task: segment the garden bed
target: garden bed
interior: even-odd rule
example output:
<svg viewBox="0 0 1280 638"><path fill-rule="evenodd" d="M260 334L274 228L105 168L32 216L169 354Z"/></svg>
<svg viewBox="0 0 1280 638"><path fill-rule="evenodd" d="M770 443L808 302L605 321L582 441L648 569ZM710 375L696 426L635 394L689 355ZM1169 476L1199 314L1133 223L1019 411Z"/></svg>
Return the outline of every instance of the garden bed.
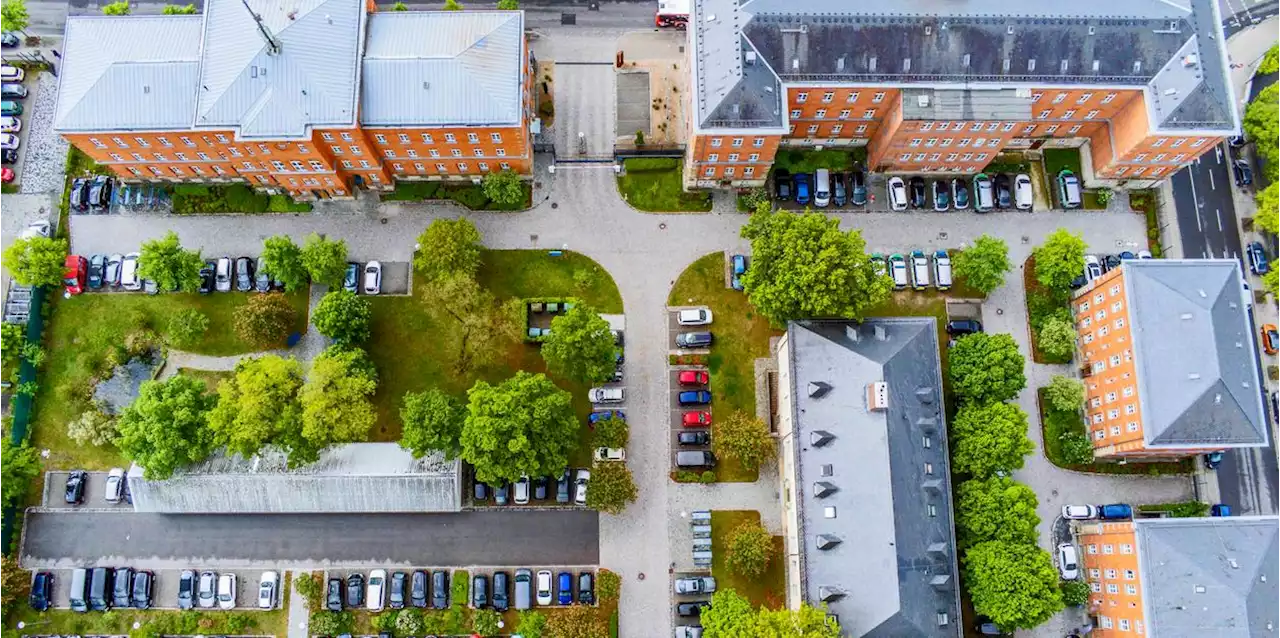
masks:
<svg viewBox="0 0 1280 638"><path fill-rule="evenodd" d="M292 213L310 212L313 208L311 204L306 202L297 202L285 195L267 195L256 192L247 185L237 184L222 186L214 186L198 184L183 184L172 187L173 213L178 214L227 214Z"/></svg>
<svg viewBox="0 0 1280 638"><path fill-rule="evenodd" d="M1061 358L1050 357L1041 352L1038 345L1040 328L1046 320L1056 315L1062 315L1071 322L1070 296L1063 297L1040 284L1035 275L1035 260L1034 255L1025 260L1022 270L1026 295L1028 326L1031 338L1032 358L1034 362L1048 364L1066 364L1071 362L1071 357Z"/></svg>
<svg viewBox="0 0 1280 638"><path fill-rule="evenodd" d="M1105 474L1141 475L1175 475L1188 474L1193 471L1193 462L1189 460L1174 462L1165 461L1155 462L1131 462L1124 464L1113 462L1097 462L1081 464L1067 462L1064 453L1062 439L1063 435L1077 433L1087 436L1087 430L1079 413L1066 413L1052 409L1045 398L1045 387L1037 390L1037 403L1045 456L1052 463L1060 468L1081 472Z"/></svg>
<svg viewBox="0 0 1280 638"><path fill-rule="evenodd" d="M795 148L779 148L775 156L773 170L783 169L793 173L812 173L819 169L827 169L833 171L847 171L866 163L866 147L854 147L847 150L839 149L814 150Z"/></svg>
<svg viewBox="0 0 1280 638"><path fill-rule="evenodd" d="M1148 243L1148 249L1156 259L1163 257L1163 250L1161 242L1161 233L1158 215L1158 203L1156 199L1156 191L1152 190L1142 190L1129 192L1129 202L1131 210L1142 213L1145 218Z"/></svg>
<svg viewBox="0 0 1280 638"><path fill-rule="evenodd" d="M711 210L711 194L703 192L687 192L683 190L682 160L678 158L634 158L624 160L624 173L617 177L618 190L627 203L638 210L649 212L705 212Z"/></svg>
<svg viewBox="0 0 1280 638"><path fill-rule="evenodd" d="M774 536L774 550L765 573L760 577L748 578L737 575L727 566L729 535L742 523L760 523L760 512L752 510L712 510L711 515L713 564L711 573L716 579L718 589L731 589L749 600L757 608L763 606L772 609L781 609L785 607L786 577L786 560L783 536Z"/></svg>
<svg viewBox="0 0 1280 638"><path fill-rule="evenodd" d="M394 191L380 195L383 201L453 201L471 210L482 211L521 211L532 207L532 184L528 181L521 181L524 197L520 203L513 205L501 204L492 200L486 195L482 186L471 183L458 183L438 181L397 181Z"/></svg>

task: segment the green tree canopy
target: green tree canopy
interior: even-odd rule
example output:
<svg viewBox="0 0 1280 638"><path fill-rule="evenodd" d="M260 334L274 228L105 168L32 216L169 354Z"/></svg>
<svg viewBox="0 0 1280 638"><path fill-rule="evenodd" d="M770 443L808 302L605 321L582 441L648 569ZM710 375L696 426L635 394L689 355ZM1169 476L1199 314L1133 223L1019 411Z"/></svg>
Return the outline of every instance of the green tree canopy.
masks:
<svg viewBox="0 0 1280 638"><path fill-rule="evenodd" d="M306 442L290 453L290 464L295 464L295 452L301 452L296 462L305 463L314 460L319 451L336 444L367 441L377 415L371 399L377 388L377 372L364 350L336 345L328 348L314 360L308 377L299 394L302 411L302 439Z"/></svg>
<svg viewBox="0 0 1280 638"><path fill-rule="evenodd" d="M502 10L519 10L518 0L499 0L497 5L497 9Z"/></svg>
<svg viewBox="0 0 1280 638"><path fill-rule="evenodd" d="M616 416L611 416L599 420L592 424L593 434L593 446L597 447L620 448L625 448L629 439L629 426L625 420Z"/></svg>
<svg viewBox="0 0 1280 638"><path fill-rule="evenodd" d="M730 531L728 539L727 565L735 574L752 579L762 576L766 570L773 556L774 544L772 534L757 520L743 522Z"/></svg>
<svg viewBox="0 0 1280 638"><path fill-rule="evenodd" d="M296 317L296 312L284 294L276 292L250 295L245 304L236 309L234 313L234 324L237 335L243 340L260 348L266 348L283 346L289 331L293 328Z"/></svg>
<svg viewBox="0 0 1280 638"><path fill-rule="evenodd" d="M1255 151L1263 160L1264 171L1272 183L1277 180L1278 165L1280 165L1280 109L1280 85L1272 84L1259 92L1246 109L1243 124L1244 133L1255 144Z"/></svg>
<svg viewBox="0 0 1280 638"><path fill-rule="evenodd" d="M615 369L617 352L609 323L594 309L583 304L575 304L569 311L552 319L551 332L542 345L541 350L542 355L552 373L583 384L599 383L611 379Z"/></svg>
<svg viewBox="0 0 1280 638"><path fill-rule="evenodd" d="M450 11L459 11L463 10L463 6L456 1L458 0L446 0L443 10Z"/></svg>
<svg viewBox="0 0 1280 638"><path fill-rule="evenodd" d="M1256 195L1257 210L1253 218L1255 229L1272 234L1280 234L1280 182L1273 182Z"/></svg>
<svg viewBox="0 0 1280 638"><path fill-rule="evenodd" d="M137 273L140 278L153 280L160 290L168 292L174 291L193 292L200 286L200 270L204 264L199 251L186 250L180 245L178 235L173 231L169 231L163 238L143 242L138 263Z"/></svg>
<svg viewBox="0 0 1280 638"><path fill-rule="evenodd" d="M473 278L478 271L481 261L481 235L472 222L464 218L454 219L436 219L419 235L414 260L415 269L424 276L426 281L433 281L457 275L463 275Z"/></svg>
<svg viewBox="0 0 1280 638"><path fill-rule="evenodd" d="M1003 284L1005 276L1013 267L1008 257L1008 245L1002 240L983 233L973 244L953 257L955 276L986 296Z"/></svg>
<svg viewBox="0 0 1280 638"><path fill-rule="evenodd" d="M91 445L98 447L112 443L118 435L116 419L102 411L95 406L83 412L80 416L68 423L67 430L68 437L80 445Z"/></svg>
<svg viewBox="0 0 1280 638"><path fill-rule="evenodd" d="M313 282L327 285L333 288L340 287L344 280L347 264L347 247L344 240L329 240L313 232L307 238L301 251L302 262Z"/></svg>
<svg viewBox="0 0 1280 638"><path fill-rule="evenodd" d="M65 263L68 252L68 240L36 236L29 238L17 238L3 253L3 262L15 281L24 286L58 286L62 284L65 271Z"/></svg>
<svg viewBox="0 0 1280 638"><path fill-rule="evenodd" d="M731 638L755 636L760 635L757 629L758 621L758 613L749 600L732 589L720 588L713 594L710 607L704 608L700 615L699 622L703 627L706 638Z"/></svg>
<svg viewBox="0 0 1280 638"><path fill-rule="evenodd" d="M397 1L393 6L392 10L397 12L408 11L408 7L402 2Z"/></svg>
<svg viewBox="0 0 1280 638"><path fill-rule="evenodd" d="M985 615L1003 629L1030 629L1043 623L1063 608L1058 574L1048 553L1033 544L990 541L969 548L963 559L970 594L976 612Z"/></svg>
<svg viewBox="0 0 1280 638"><path fill-rule="evenodd" d="M166 4L162 12L165 15L189 15L197 13L195 4L181 5Z"/></svg>
<svg viewBox="0 0 1280 638"><path fill-rule="evenodd" d="M1048 317L1044 320L1038 332L1037 346L1043 355L1053 360L1070 361L1074 354L1077 334L1073 323L1067 319L1056 315Z"/></svg>
<svg viewBox="0 0 1280 638"><path fill-rule="evenodd" d="M1274 295L1280 295L1280 269L1272 268L1262 276L1264 290Z"/></svg>
<svg viewBox="0 0 1280 638"><path fill-rule="evenodd" d="M600 461L593 464L587 495L587 506L602 512L615 515L620 514L630 503L634 502L639 493L631 472L625 463L614 461Z"/></svg>
<svg viewBox="0 0 1280 638"><path fill-rule="evenodd" d="M749 469L759 468L762 462L776 453L774 442L765 423L760 418L740 410L735 410L724 416L717 416L713 423L714 434L712 438L713 448L718 455L736 459L743 466Z"/></svg>
<svg viewBox="0 0 1280 638"><path fill-rule="evenodd" d="M776 326L784 325L788 320L815 317L836 317L861 319L864 311L888 298L892 284L888 278L880 276L865 252L865 243L857 230L841 231L838 220L818 213L779 211L753 214L741 231L741 236L751 241L753 261L741 281L753 306Z"/></svg>
<svg viewBox="0 0 1280 638"><path fill-rule="evenodd" d="M582 605L574 605L570 607L559 609L556 614L549 616L545 628L547 635L557 638L609 638L610 632L605 617L590 606Z"/></svg>
<svg viewBox="0 0 1280 638"><path fill-rule="evenodd" d="M277 355L266 355L259 357L241 359L236 366L234 375L219 384L217 404L209 414L208 423L218 444L227 446L229 450L248 457L258 453L263 446L271 444L285 444L300 427L301 411L298 394L304 382L302 365L293 358L284 358Z"/></svg>
<svg viewBox="0 0 1280 638"><path fill-rule="evenodd" d="M986 404L963 403L952 422L951 433L953 465L953 472L984 478L999 472L1007 472L1023 467L1024 456L1034 450L1034 446L1027 436L1028 421L1026 413L1015 404L997 402Z"/></svg>
<svg viewBox="0 0 1280 638"><path fill-rule="evenodd" d="M780 638L840 638L840 629L837 621L822 608L815 607L803 602L798 610L762 608L759 613L758 628L760 633L756 635Z"/></svg>
<svg viewBox="0 0 1280 638"><path fill-rule="evenodd" d="M14 444L7 432L3 437L0 450L0 503L4 507L19 507L32 482L42 471L41 461L38 452L27 443Z"/></svg>
<svg viewBox="0 0 1280 638"><path fill-rule="evenodd" d="M970 547L986 541L995 540L1016 543L1036 544L1038 538L1037 529L1040 520L1036 512L1037 497L1030 488L1007 477L990 477L985 479L973 479L960 483L956 490L955 519L957 538L961 547Z"/></svg>
<svg viewBox="0 0 1280 638"><path fill-rule="evenodd" d="M1060 228L1048 236L1043 244L1034 250L1035 266L1034 276L1041 285L1061 294L1070 290L1070 281L1083 274L1086 245L1081 235L1072 233L1064 228Z"/></svg>
<svg viewBox="0 0 1280 638"><path fill-rule="evenodd" d="M138 398L122 412L118 420L117 446L124 457L142 466L148 479L164 479L170 477L177 468L201 461L208 456L214 445L214 436L207 424L207 416L214 404L214 396L208 393L204 382L187 376L178 375L163 381L146 381L141 386Z"/></svg>
<svg viewBox="0 0 1280 638"><path fill-rule="evenodd" d="M1045 389L1044 395L1049 407L1058 411L1077 412L1082 408L1085 397L1085 388L1083 382L1077 379L1061 375L1054 375Z"/></svg>
<svg viewBox="0 0 1280 638"><path fill-rule="evenodd" d="M371 335L372 307L368 298L358 296L353 292L341 288L326 293L312 313L312 322L323 335L342 345L358 345L368 340Z"/></svg>
<svg viewBox="0 0 1280 638"><path fill-rule="evenodd" d="M482 183L482 188L486 196L491 200L505 207L513 207L521 204L526 200L522 180L517 174L509 170L504 170L496 173L490 173L485 176Z"/></svg>
<svg viewBox="0 0 1280 638"><path fill-rule="evenodd" d="M962 400L981 403L1014 399L1026 385L1026 378L1023 371L1025 362L1010 334L975 333L958 338L950 354L950 374L954 391Z"/></svg>
<svg viewBox="0 0 1280 638"><path fill-rule="evenodd" d="M268 275L282 283L289 292L305 288L308 282L309 274L307 267L304 263L301 248L287 235L280 234L269 238L265 240L261 257L263 264L263 269Z"/></svg>
<svg viewBox="0 0 1280 638"><path fill-rule="evenodd" d="M580 426L573 408L571 395L551 382L545 375L519 371L516 375L497 385L480 380L468 391L469 403L461 439L462 459L475 466L477 479L490 484L513 482L523 476L543 476L558 475L568 465L568 455L577 445L577 431Z"/></svg>
<svg viewBox="0 0 1280 638"><path fill-rule="evenodd" d="M1266 75L1276 73L1280 68L1280 45L1273 44L1266 52L1261 59L1257 68L1254 75Z"/></svg>
<svg viewBox="0 0 1280 638"><path fill-rule="evenodd" d="M0 22L5 30L10 30L24 32L29 25L29 14L24 0L4 0L0 7Z"/></svg>
<svg viewBox="0 0 1280 638"><path fill-rule="evenodd" d="M490 362L500 357L504 349L520 338L523 318L519 299L512 299L506 304L499 303L492 293L480 286L475 279L464 274L456 274L437 280L433 285L419 287L420 301L433 312L443 311L442 317L457 329L442 331L440 338L454 353L454 373L460 375L466 374L476 367Z"/></svg>
<svg viewBox="0 0 1280 638"><path fill-rule="evenodd" d="M102 12L104 15L115 16L120 16L129 15L131 12L131 7L127 0L122 0L102 6Z"/></svg>
<svg viewBox="0 0 1280 638"><path fill-rule="evenodd" d="M1080 607L1084 606L1088 601L1090 590L1089 584L1083 580L1078 579L1069 581L1062 581L1060 585L1063 601L1067 606Z"/></svg>
<svg viewBox="0 0 1280 638"><path fill-rule="evenodd" d="M712 595L711 606L702 610L699 621L707 638L838 638L840 630L837 622L826 613L825 608L815 608L804 602L798 610L782 609L753 608L750 601L732 589L720 589Z"/></svg>
<svg viewBox="0 0 1280 638"><path fill-rule="evenodd" d="M464 406L452 396L438 389L432 389L421 392L405 394L400 414L403 427L400 445L413 453L416 459L437 451L443 453L451 461L461 453L460 439L466 412Z"/></svg>
<svg viewBox="0 0 1280 638"><path fill-rule="evenodd" d="M547 617L543 614L537 611L518 611L518 620L516 632L524 638L541 638L547 623Z"/></svg>

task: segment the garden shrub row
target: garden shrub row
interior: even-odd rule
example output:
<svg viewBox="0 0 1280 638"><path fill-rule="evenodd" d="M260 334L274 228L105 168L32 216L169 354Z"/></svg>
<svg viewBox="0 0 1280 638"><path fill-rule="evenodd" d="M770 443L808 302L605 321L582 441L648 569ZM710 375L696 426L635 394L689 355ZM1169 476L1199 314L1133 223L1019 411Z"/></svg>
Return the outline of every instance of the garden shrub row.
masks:
<svg viewBox="0 0 1280 638"><path fill-rule="evenodd" d="M259 213L285 213L308 212L312 211L312 204L304 202L294 202L290 197L283 195L266 195L258 193L248 186L243 184L217 185L191 184L181 184L173 187L173 212L179 214Z"/></svg>
<svg viewBox="0 0 1280 638"><path fill-rule="evenodd" d="M385 201L453 201L471 210L510 211L522 210L528 207L531 201L531 185L527 182L523 182L526 194L524 202L511 206L505 206L490 199L485 193L481 185L469 183L454 183L439 181L402 181L397 183L394 191L382 194L381 198Z"/></svg>

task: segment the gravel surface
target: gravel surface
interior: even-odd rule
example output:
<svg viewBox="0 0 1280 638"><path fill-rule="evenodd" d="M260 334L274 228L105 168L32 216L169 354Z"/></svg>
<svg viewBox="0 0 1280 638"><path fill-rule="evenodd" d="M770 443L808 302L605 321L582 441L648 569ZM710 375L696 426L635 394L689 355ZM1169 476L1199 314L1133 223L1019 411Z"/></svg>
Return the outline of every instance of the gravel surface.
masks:
<svg viewBox="0 0 1280 638"><path fill-rule="evenodd" d="M47 73L42 73L33 97L25 101L24 126L31 127L26 142L27 147L23 161L20 192L25 194L50 192L60 194L64 185L68 143L52 130L57 98L57 78Z"/></svg>

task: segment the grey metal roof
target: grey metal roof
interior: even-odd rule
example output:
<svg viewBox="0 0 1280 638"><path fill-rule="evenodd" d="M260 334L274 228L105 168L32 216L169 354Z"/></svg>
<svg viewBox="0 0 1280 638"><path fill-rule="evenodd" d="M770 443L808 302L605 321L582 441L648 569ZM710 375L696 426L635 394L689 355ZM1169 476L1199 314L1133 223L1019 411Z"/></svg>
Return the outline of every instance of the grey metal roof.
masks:
<svg viewBox="0 0 1280 638"><path fill-rule="evenodd" d="M241 138L279 138L304 136L310 126L338 126L355 124L360 51L366 10L364 0L212 0L205 5L204 49L201 61L195 125L202 128L233 128ZM262 26L280 46L274 51L253 16L261 17Z"/></svg>
<svg viewBox="0 0 1280 638"><path fill-rule="evenodd" d="M54 127L57 132L79 132L190 128L194 108L200 50L201 16L85 16L67 18Z"/></svg>
<svg viewBox="0 0 1280 638"><path fill-rule="evenodd" d="M1014 89L981 90L961 89L913 89L902 91L902 111L904 120L1031 120L1032 97L1029 91Z"/></svg>
<svg viewBox="0 0 1280 638"><path fill-rule="evenodd" d="M741 10L738 0L695 0L693 39L695 50L694 80L696 84L698 123L705 128L731 129L750 128L781 128L784 122L782 110L783 91L781 82L766 60L742 34L742 25L751 17Z"/></svg>
<svg viewBox="0 0 1280 638"><path fill-rule="evenodd" d="M738 32L783 83L926 85L938 84L1052 86L1091 85L1146 88L1153 104L1153 120L1161 126L1229 131L1236 128L1219 14L1214 0L1185 0L1185 4L1156 0L1084 0L1066 3L1012 3L1007 0L903 0L892 3L853 3L842 0L747 0L739 6L736 0L696 0L694 6L695 62L700 74L732 76L743 49L734 37ZM707 128L709 116L730 98L749 101L763 96L732 95L722 87L698 84L699 124ZM1185 65L1184 44L1197 54L1195 66Z"/></svg>
<svg viewBox="0 0 1280 638"><path fill-rule="evenodd" d="M331 447L323 451L316 463L289 470L284 452L269 449L249 459L237 454L218 453L202 463L180 470L168 480L150 480L143 478L143 468L135 465L129 471L129 486L136 512L179 513L450 512L460 509L459 462L432 455L418 460L396 443L358 443Z"/></svg>
<svg viewBox="0 0 1280 638"><path fill-rule="evenodd" d="M1123 263L1145 443L1149 447L1176 446L1265 446L1269 440L1252 330L1249 323L1239 262L1230 259L1198 260L1136 260Z"/></svg>
<svg viewBox="0 0 1280 638"><path fill-rule="evenodd" d="M1148 519L1135 521L1136 541L1145 614L1150 636L1212 636L1216 638L1241 638L1273 635L1280 624L1280 582L1278 544L1280 537L1280 520L1275 515L1256 517L1217 517L1182 519Z"/></svg>
<svg viewBox="0 0 1280 638"><path fill-rule="evenodd" d="M522 121L523 93L523 11L424 11L420 12L385 12L370 16L368 42L363 64L361 123L372 126L518 124Z"/></svg>
<svg viewBox="0 0 1280 638"><path fill-rule="evenodd" d="M810 603L827 602L830 612L839 616L843 635L894 638L959 636L960 621L948 458L936 322L931 318L871 319L860 325L843 321L792 321L787 331L793 414L801 543L801 588ZM887 384L888 411L868 411L867 386L881 380ZM826 507L835 507L835 518L827 518ZM939 614L947 615L948 625L939 625Z"/></svg>

